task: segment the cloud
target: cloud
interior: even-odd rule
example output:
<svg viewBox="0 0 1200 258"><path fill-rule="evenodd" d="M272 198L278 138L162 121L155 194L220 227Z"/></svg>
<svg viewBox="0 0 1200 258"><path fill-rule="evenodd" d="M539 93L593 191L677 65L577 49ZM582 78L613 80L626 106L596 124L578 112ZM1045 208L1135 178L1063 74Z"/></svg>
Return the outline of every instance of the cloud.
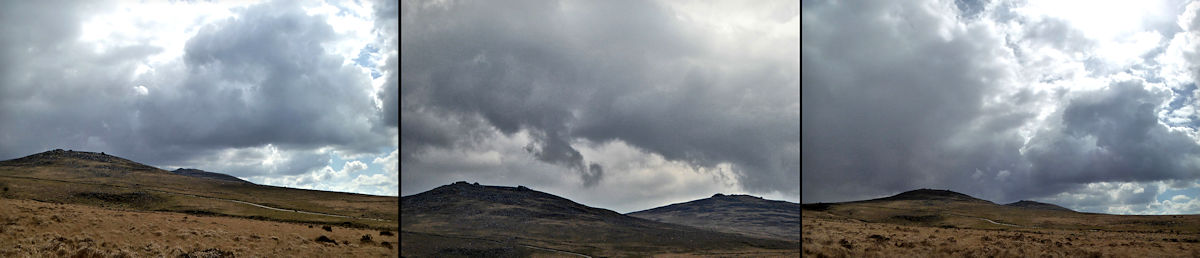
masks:
<svg viewBox="0 0 1200 258"><path fill-rule="evenodd" d="M159 85L160 90L140 104L143 120L155 122L144 124L144 134L152 145L177 145L191 147L225 146L246 147L272 143L291 146L309 147L338 142L345 148L373 149L381 136L370 133L369 117L362 112L372 110L371 98L362 86L370 85L368 76L351 65L344 64L341 57L326 52L322 45L334 36L331 27L318 17L308 16L296 5L280 3L252 6L241 12L239 17L206 26L187 42L183 68L168 76L184 79L177 84ZM224 130L237 127L241 130Z"/></svg>
<svg viewBox="0 0 1200 258"><path fill-rule="evenodd" d="M727 8L712 20L713 11L698 4L660 4L653 2L602 2L534 1L511 3L471 2L402 2L400 60L401 162L406 166L427 167L442 151L474 148L487 140L493 128L502 135L525 134L528 155L578 179L579 185L601 187L621 173L599 161L605 157L584 155L580 140L596 144L618 141L669 160L707 168L729 163L734 174L748 191L799 193L799 114L797 45L799 16L791 2L772 2L744 8ZM404 170L408 173L434 173L443 169L428 168L432 171Z"/></svg>
<svg viewBox="0 0 1200 258"><path fill-rule="evenodd" d="M1102 90L1081 92L1067 104L1061 115L1061 127L1048 127L1030 142L1026 152L1038 177L1032 182L1060 182L1081 183L1111 181L1142 181L1197 178L1196 170L1200 168L1200 149L1195 140L1183 132L1170 130L1158 122L1157 110L1165 99L1165 92L1154 93L1145 89L1142 83L1135 81L1117 82Z"/></svg>
<svg viewBox="0 0 1200 258"><path fill-rule="evenodd" d="M1058 12L1041 4L1018 1L833 2L812 1L804 3L802 70L803 140L803 188L805 202L854 200L883 196L917 188L951 189L998 202L1035 198L1088 211L1122 213L1154 213L1187 210L1179 199L1157 198L1159 194L1191 187L1188 183L1200 178L1200 146L1197 139L1195 70L1194 15L1200 4L1174 5L1170 3L1123 9L1118 6L1094 6L1098 11L1128 13L1129 24L1107 27L1095 25L1109 20Z"/></svg>
<svg viewBox="0 0 1200 258"><path fill-rule="evenodd" d="M853 3L837 4L822 2L804 6L802 70L803 140L803 191L805 200L850 200L924 187L946 187L954 184L973 185L978 181L970 178L974 172L995 173L1000 170L1022 171L1011 163L1021 160L1018 150L1022 140L1015 130L1035 114L1020 106L1032 101L1027 92L1008 92L1000 86L1012 82L1016 77L1008 67L1015 60L1004 51L1004 40L996 35L996 28L987 24L961 24L951 4L932 4L929 9L916 8L919 3ZM1014 99L1012 103L996 103L985 97L993 94ZM887 14L896 14L897 19L860 19Z"/></svg>
<svg viewBox="0 0 1200 258"><path fill-rule="evenodd" d="M347 174L367 169L369 167L364 163L360 161L354 160L353 161L347 162L344 166L342 170L343 172Z"/></svg>
<svg viewBox="0 0 1200 258"><path fill-rule="evenodd" d="M269 178L312 173L329 164L329 154L381 157L398 146L395 120L387 121L388 110L396 110L398 64L394 59L398 32L371 18L388 16L387 9L371 10L355 4L333 13L312 13L306 11L321 2L274 1L259 3L173 3L128 7L119 2L97 2L64 4L6 3L0 9L0 112L0 158L14 158L56 148L103 151L155 166L192 167L250 178ZM364 55L386 56L390 53L393 61L363 66L347 60L347 48L379 51ZM344 32L340 24L375 24L382 28L368 33ZM371 69L382 69L390 84L373 79ZM130 11L159 11L149 16L167 19L142 19ZM380 48L378 42L393 42L391 49Z"/></svg>

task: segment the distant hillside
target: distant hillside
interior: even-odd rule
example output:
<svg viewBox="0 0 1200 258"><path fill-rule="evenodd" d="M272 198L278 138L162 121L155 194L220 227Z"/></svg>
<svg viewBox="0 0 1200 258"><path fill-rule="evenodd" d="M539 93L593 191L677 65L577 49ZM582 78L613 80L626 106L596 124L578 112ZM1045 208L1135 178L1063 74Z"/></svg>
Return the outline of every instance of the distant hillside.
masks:
<svg viewBox="0 0 1200 258"><path fill-rule="evenodd" d="M1026 200L1002 205L948 190L919 189L905 192L889 197L868 200L832 203L810 203L802 205L802 219L813 218L856 222L889 223L903 225L955 228L996 229L1078 229L1124 231L1174 231L1200 232L1200 216L1187 217L1190 221L1180 221L1181 216L1130 216L1077 212L1059 205Z"/></svg>
<svg viewBox="0 0 1200 258"><path fill-rule="evenodd" d="M755 238L651 221L624 215L609 210L586 206L561 197L523 187L488 186L459 182L414 195L401 197L402 256L528 256L530 251L549 249L594 256L624 257L660 253L700 253L719 254L723 252L769 255L774 254L799 255L799 242ZM459 244L448 245L448 241ZM525 246L539 247L531 249Z"/></svg>
<svg viewBox="0 0 1200 258"><path fill-rule="evenodd" d="M948 190L921 189L904 192L888 197L878 199L868 200L869 201L887 201L910 200L926 200L949 201L960 201L973 202L992 203L992 202L980 199L964 194Z"/></svg>
<svg viewBox="0 0 1200 258"><path fill-rule="evenodd" d="M225 174L205 171L197 169L192 169L180 168L170 172L177 174L194 177L221 180L251 184L254 184L236 177Z"/></svg>
<svg viewBox="0 0 1200 258"><path fill-rule="evenodd" d="M1075 212L1072 210L1067 208L1052 204L1033 201L1026 200L1022 200L1017 202L1006 204L1004 205L1007 206L1034 209L1051 210L1068 211Z"/></svg>
<svg viewBox="0 0 1200 258"><path fill-rule="evenodd" d="M634 217L725 232L798 241L800 240L800 204L783 201L769 200L748 195L730 195L716 194L709 198L674 204L626 214Z"/></svg>

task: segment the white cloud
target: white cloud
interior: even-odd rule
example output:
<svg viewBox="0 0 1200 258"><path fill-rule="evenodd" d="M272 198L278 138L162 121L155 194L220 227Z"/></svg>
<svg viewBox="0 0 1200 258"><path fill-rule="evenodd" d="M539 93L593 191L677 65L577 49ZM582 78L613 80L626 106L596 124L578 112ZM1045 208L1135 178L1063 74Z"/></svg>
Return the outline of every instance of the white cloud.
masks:
<svg viewBox="0 0 1200 258"><path fill-rule="evenodd" d="M355 160L351 160L353 161L346 162L344 166L343 165L342 173L348 174L359 171L367 169L368 167L365 163Z"/></svg>
<svg viewBox="0 0 1200 258"><path fill-rule="evenodd" d="M398 168L397 170L398 162L398 150L394 150L387 155L383 157L378 157L373 160L372 163L379 164L384 166L384 171L393 174L398 174Z"/></svg>
<svg viewBox="0 0 1200 258"><path fill-rule="evenodd" d="M1184 195L1174 195L1170 200L1174 202L1185 202L1192 199Z"/></svg>

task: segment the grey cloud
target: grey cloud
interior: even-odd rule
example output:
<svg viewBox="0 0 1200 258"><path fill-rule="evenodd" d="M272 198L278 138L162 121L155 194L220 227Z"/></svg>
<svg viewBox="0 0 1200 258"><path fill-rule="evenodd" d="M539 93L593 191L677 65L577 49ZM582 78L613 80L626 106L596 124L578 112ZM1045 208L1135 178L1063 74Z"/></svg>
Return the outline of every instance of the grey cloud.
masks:
<svg viewBox="0 0 1200 258"><path fill-rule="evenodd" d="M383 100L383 109L380 113L384 125L394 128L398 126L400 114L399 111L399 62L397 56L393 54L388 56L381 70L385 73L386 79L383 90L376 96ZM375 31L380 34L386 35L384 42L385 49L398 49L400 3L398 0L380 0L374 5L376 18Z"/></svg>
<svg viewBox="0 0 1200 258"><path fill-rule="evenodd" d="M91 47L78 42L82 6L71 5L49 2L17 2L6 4L0 13L0 49L0 159L14 158L54 148L105 148L132 140L128 113L119 111L128 110L132 102L133 86L128 83L128 76L137 65L136 60L162 50L144 45L133 45L110 49L103 53L95 53Z"/></svg>
<svg viewBox="0 0 1200 258"><path fill-rule="evenodd" d="M375 110L370 104L371 96L355 85L369 85L369 81L353 67L342 64L341 58L325 52L320 44L335 36L331 27L322 20L305 15L298 6L278 2L271 4L253 6L241 12L241 17L205 27L187 43L183 74L164 74L184 78L179 84L161 86L144 101L139 103L145 133L153 145L249 147L272 143L287 147L310 148L332 143L342 143L342 147L370 151L379 146L381 135L370 133L364 111Z"/></svg>
<svg viewBox="0 0 1200 258"><path fill-rule="evenodd" d="M1040 199L1042 201L1053 203L1079 211L1108 213L1121 208L1128 208L1134 212L1142 212L1149 208L1151 203L1155 203L1160 190L1160 185L1153 183L1146 184L1128 183L1121 184L1113 183L1096 183L1098 184L1078 185L1067 190L1072 194L1066 195L1058 195Z"/></svg>
<svg viewBox="0 0 1200 258"><path fill-rule="evenodd" d="M584 139L597 143L619 140L663 157L702 166L712 166L725 162L733 163L745 188L755 191L798 192L795 185L799 178L799 128L796 86L800 83L793 62L750 62L718 64L726 54L702 44L704 32L675 21L669 10L650 2L626 2L522 1L504 4L483 2L442 3L413 1L401 3L401 86L401 115L449 112L481 117L505 135L528 129L536 139L536 158L568 168L583 177L585 183L601 180L603 168L592 170L588 157L580 156L573 140ZM454 132L474 130L471 123L437 123L460 129L435 132L423 129L432 125L408 124L410 118L402 118L401 130L423 130L420 136L413 134L401 142L402 157L410 157L423 149L450 146L444 139L454 139ZM723 69L724 64L737 69Z"/></svg>
<svg viewBox="0 0 1200 258"><path fill-rule="evenodd" d="M535 141L531 142L525 149L536 157L538 160L554 164L562 165L574 170L580 175L585 186L594 186L598 181L602 172L601 166L593 163L591 166L585 166L585 162L583 156L566 141L567 136L563 135L557 135L549 136L535 132Z"/></svg>
<svg viewBox="0 0 1200 258"><path fill-rule="evenodd" d="M984 0L955 0L954 2L959 11L963 17L970 18L975 18L981 13L982 13L990 1Z"/></svg>
<svg viewBox="0 0 1200 258"><path fill-rule="evenodd" d="M843 201L895 193L922 187L950 188L986 197L999 193L982 191L970 177L978 169L996 173L1001 170L1017 171L1018 151L1021 140L1012 129L1030 116L1022 109L1013 107L1008 115L989 116L982 107L984 94L994 94L1000 83L1011 79L999 62L1003 41L985 28L967 27L965 31L953 32L951 41L943 41L934 28L941 26L943 21L931 14L899 2L873 3L815 4L804 9L802 69L803 141L803 188L805 201ZM901 19L892 24L865 18L890 13ZM972 127L974 123L986 124L980 128Z"/></svg>
<svg viewBox="0 0 1200 258"><path fill-rule="evenodd" d="M321 17L311 17L290 1L274 1L234 11L237 17L209 25L188 40L182 61L159 66L138 77L131 76L143 59L163 50L145 44L115 47L98 54L89 43L79 42L80 23L92 4L105 5L110 3L77 3L11 2L0 9L0 92L0 159L13 158L55 148L104 151L153 165L179 165L229 173L240 176L304 173L327 164L328 156L313 151L326 146L348 154L375 153L395 145L394 131L373 129L395 127L397 120L386 121L387 113L396 114L396 86L386 87L378 93L370 92L370 78L351 65L342 65L342 58L324 50L321 45L337 36ZM269 143L292 158L272 171L254 163L254 152L231 160L219 156L230 149L250 152ZM394 60L381 64L394 78L399 67ZM383 111L376 108L371 100L377 96L385 102ZM142 96L132 87L146 85L149 95Z"/></svg>
<svg viewBox="0 0 1200 258"><path fill-rule="evenodd" d="M1029 50L1044 47L1066 53L1092 51L1095 43L1064 21L1052 19L1030 20L1007 12L1011 3L992 4L980 17L1021 24L1021 35L998 35L985 19L952 19L958 10L927 12L908 2L848 3L806 2L804 9L802 69L803 141L803 201L842 201L877 197L923 187L955 190L998 202L1042 198L1092 210L1103 205L1119 205L1141 213L1161 188L1153 183L1168 182L1171 188L1200 178L1200 146L1186 132L1171 130L1162 124L1158 115L1173 96L1144 81L1162 81L1152 73L1094 90L1042 90L1031 82L1053 83L1064 78L1055 62L1077 62L1085 65L1086 76L1107 76L1121 71L1137 74L1160 65L1151 59L1163 52L1157 50L1143 57L1145 63L1119 69L1088 64L1099 60L1072 60L1048 58ZM1145 187L1145 192L1130 192L1115 199L1099 195L1113 186L1104 182L1126 182ZM948 22L958 23L947 41L936 31ZM1038 113L1056 109L1041 121ZM885 15L897 19L870 19ZM1168 108L1190 104L1185 100Z"/></svg>
<svg viewBox="0 0 1200 258"><path fill-rule="evenodd" d="M1078 183L1112 181L1142 181L1195 178L1200 175L1194 172L1200 168L1200 147L1188 136L1182 132L1172 132L1158 122L1157 113L1166 96L1162 94L1154 94L1144 89L1141 83L1128 81L1111 85L1107 90L1083 93L1069 103L1061 115L1062 129L1042 133L1031 141L1028 154L1041 181Z"/></svg>

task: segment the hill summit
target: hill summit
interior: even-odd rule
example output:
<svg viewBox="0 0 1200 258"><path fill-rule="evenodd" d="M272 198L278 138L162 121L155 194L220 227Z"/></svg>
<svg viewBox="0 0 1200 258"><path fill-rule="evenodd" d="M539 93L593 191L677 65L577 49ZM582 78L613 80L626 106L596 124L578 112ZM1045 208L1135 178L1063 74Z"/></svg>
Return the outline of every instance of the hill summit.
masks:
<svg viewBox="0 0 1200 258"><path fill-rule="evenodd" d="M79 151L57 149L10 160L0 161L0 166L65 166L74 168L78 168L86 164L100 165L103 168L121 168L136 171L142 171L155 172L160 171L160 169L115 156L109 155L103 152L98 153L94 152Z"/></svg>
<svg viewBox="0 0 1200 258"><path fill-rule="evenodd" d="M900 193L893 196L872 200L885 201L908 200L927 200L950 201L984 202L990 203L992 202L980 199L964 194L948 190L926 189L923 188Z"/></svg>

